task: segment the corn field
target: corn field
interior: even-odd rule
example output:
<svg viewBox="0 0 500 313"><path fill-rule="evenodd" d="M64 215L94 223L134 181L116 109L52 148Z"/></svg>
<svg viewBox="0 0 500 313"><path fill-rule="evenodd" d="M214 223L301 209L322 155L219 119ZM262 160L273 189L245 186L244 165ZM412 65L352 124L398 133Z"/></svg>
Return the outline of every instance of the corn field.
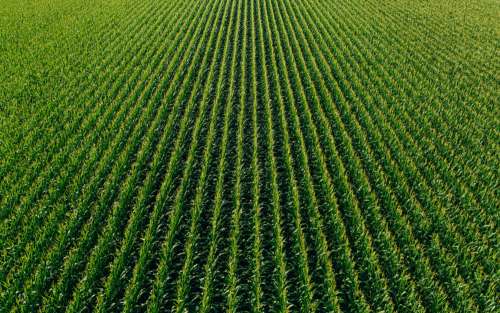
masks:
<svg viewBox="0 0 500 313"><path fill-rule="evenodd" d="M54 0L26 1L0 0L0 312L202 312L388 312L499 312L500 134L500 2L494 0L450 1L428 0L163 0Z"/></svg>

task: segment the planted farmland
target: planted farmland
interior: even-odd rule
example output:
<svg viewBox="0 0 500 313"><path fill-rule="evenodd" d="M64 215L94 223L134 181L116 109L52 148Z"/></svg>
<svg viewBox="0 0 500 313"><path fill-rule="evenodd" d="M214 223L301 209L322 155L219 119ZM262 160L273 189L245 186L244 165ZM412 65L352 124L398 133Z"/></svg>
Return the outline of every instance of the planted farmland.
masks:
<svg viewBox="0 0 500 313"><path fill-rule="evenodd" d="M494 1L254 0L161 1L109 0L57 0L25 1L0 0L0 312L499 312L499 206L500 79L498 45L500 38L499 3Z"/></svg>

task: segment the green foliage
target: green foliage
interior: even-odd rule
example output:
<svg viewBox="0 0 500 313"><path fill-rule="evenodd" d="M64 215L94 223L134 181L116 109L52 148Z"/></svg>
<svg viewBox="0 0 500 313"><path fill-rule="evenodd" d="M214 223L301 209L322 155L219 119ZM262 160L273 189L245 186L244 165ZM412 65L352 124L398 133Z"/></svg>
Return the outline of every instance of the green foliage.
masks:
<svg viewBox="0 0 500 313"><path fill-rule="evenodd" d="M497 312L499 276L499 101L498 3L489 1L258 0L162 1L41 0L35 2L0 0L0 307L0 312L349 312Z"/></svg>

